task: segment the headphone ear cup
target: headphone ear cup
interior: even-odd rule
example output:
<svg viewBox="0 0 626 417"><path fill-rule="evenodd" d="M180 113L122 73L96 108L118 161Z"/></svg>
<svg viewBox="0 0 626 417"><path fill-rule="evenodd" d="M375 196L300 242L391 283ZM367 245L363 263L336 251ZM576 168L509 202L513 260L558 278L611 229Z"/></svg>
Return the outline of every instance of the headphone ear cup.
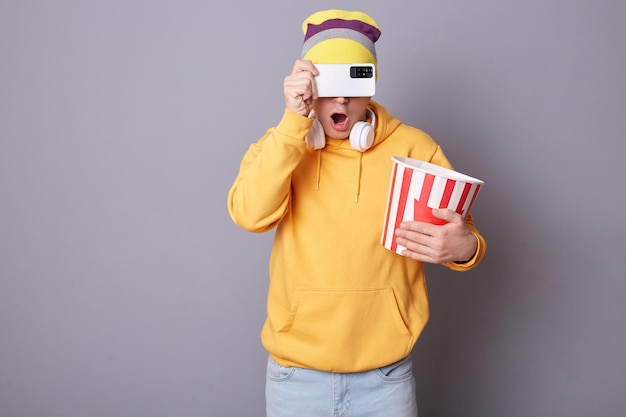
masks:
<svg viewBox="0 0 626 417"><path fill-rule="evenodd" d="M321 149L325 147L325 133L322 125L320 121L316 119L313 123L309 132L306 137L306 144L311 148L315 150Z"/></svg>
<svg viewBox="0 0 626 417"><path fill-rule="evenodd" d="M360 121L355 124L351 130L350 135L350 143L353 148L362 152L366 151L373 143L375 135L375 130L373 126L366 122Z"/></svg>

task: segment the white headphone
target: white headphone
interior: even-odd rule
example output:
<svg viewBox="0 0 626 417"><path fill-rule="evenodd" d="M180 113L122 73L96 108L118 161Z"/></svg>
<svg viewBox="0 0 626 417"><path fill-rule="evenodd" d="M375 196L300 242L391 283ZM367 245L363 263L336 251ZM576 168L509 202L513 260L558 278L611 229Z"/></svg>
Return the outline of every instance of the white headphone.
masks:
<svg viewBox="0 0 626 417"><path fill-rule="evenodd" d="M371 119L371 123L360 121L355 123L350 132L350 145L356 150L363 152L367 150L374 143L375 129L375 113L371 108L367 108L367 116ZM325 133L322 125L320 121L315 119L308 135L306 137L306 142L308 146L315 150L324 148L325 144ZM315 118L314 111L308 116L311 118Z"/></svg>

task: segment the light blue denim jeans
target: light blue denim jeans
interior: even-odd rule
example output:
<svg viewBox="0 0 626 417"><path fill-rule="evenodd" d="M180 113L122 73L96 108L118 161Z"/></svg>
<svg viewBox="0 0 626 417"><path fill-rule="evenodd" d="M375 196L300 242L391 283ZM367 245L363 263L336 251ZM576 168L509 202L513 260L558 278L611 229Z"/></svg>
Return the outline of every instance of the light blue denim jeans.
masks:
<svg viewBox="0 0 626 417"><path fill-rule="evenodd" d="M268 359L266 385L266 405L267 417L417 417L416 386L412 368L411 356L385 367L365 372L351 373L335 373L292 367L284 367L275 362L271 357Z"/></svg>

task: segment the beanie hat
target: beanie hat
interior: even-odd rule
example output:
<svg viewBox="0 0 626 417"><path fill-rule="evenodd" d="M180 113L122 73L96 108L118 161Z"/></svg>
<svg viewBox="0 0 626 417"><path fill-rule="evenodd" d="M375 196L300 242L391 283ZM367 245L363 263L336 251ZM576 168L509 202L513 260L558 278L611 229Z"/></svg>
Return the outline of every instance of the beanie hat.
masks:
<svg viewBox="0 0 626 417"><path fill-rule="evenodd" d="M349 11L332 9L314 13L305 20L302 25L304 36L301 59L310 60L315 64L339 64L370 63L376 65L377 61L376 57L375 44L381 33L374 19L362 12L356 11Z"/></svg>

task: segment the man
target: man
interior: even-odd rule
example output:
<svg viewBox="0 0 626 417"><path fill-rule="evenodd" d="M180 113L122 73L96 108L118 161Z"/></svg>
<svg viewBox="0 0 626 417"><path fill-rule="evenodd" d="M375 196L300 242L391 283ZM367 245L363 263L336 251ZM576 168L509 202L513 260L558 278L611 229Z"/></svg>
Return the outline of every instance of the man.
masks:
<svg viewBox="0 0 626 417"><path fill-rule="evenodd" d="M470 215L465 219L449 209L434 209L433 215L447 222L442 226L419 222L403 222L396 232L398 243L407 248L399 255L384 248L380 242L393 156L405 156L452 168L440 147L428 134L400 122L369 96L318 97L316 78L319 64L377 64L375 46L381 32L374 20L362 11L326 10L311 14L303 23L304 41L302 54L283 83L285 107L281 121L247 150L228 196L228 210L234 222L248 231L263 232L277 228L271 256L267 309L268 315L262 331L262 343L269 353L266 391L267 417L362 416L416 417L417 409L410 353L429 317L423 262L441 264L461 272L476 266L487 248Z"/></svg>

